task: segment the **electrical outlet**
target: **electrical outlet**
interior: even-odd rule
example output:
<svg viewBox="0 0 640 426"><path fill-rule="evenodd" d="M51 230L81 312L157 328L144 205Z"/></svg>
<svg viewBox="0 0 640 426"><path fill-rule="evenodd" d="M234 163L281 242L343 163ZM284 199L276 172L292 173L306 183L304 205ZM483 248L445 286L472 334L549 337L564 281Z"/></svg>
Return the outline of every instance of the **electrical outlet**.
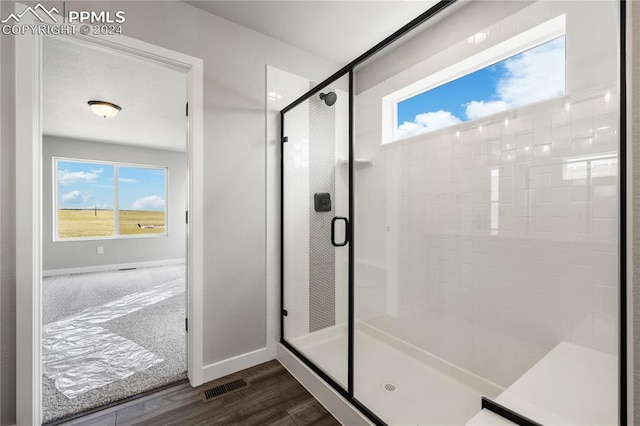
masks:
<svg viewBox="0 0 640 426"><path fill-rule="evenodd" d="M103 247L99 246L101 247L97 247L97 254L103 254L104 252Z"/></svg>

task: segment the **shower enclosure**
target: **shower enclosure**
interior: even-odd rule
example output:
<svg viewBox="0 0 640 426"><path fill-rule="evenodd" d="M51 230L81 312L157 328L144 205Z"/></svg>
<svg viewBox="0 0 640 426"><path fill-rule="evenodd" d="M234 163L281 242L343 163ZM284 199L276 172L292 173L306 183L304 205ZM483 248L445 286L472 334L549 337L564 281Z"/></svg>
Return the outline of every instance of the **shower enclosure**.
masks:
<svg viewBox="0 0 640 426"><path fill-rule="evenodd" d="M375 424L473 425L490 424L626 424L625 219L624 2L503 2L441 2L320 84L309 83L307 93L281 111L282 344Z"/></svg>

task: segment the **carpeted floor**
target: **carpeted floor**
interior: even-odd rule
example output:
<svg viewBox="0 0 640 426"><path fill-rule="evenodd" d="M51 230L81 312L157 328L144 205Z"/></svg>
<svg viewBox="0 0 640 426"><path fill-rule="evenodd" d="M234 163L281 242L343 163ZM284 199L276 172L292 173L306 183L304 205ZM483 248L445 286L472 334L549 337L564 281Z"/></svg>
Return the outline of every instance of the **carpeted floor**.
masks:
<svg viewBox="0 0 640 426"><path fill-rule="evenodd" d="M109 403L186 378L186 334L184 329L186 313L185 286L185 267L183 264L131 270L48 277L43 279L43 422L48 422Z"/></svg>

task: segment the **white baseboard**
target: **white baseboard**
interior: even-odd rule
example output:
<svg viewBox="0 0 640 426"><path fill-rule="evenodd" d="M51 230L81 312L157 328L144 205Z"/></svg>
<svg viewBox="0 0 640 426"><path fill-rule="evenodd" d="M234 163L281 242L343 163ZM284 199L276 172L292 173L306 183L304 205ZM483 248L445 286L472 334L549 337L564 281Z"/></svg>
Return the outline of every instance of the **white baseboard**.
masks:
<svg viewBox="0 0 640 426"><path fill-rule="evenodd" d="M266 347L254 351L204 366L202 373L203 383L205 383L245 369L274 359L274 357Z"/></svg>
<svg viewBox="0 0 640 426"><path fill-rule="evenodd" d="M333 416L343 425L358 426L369 426L373 424L354 407L349 403L337 392L287 349L282 344L277 343L277 359Z"/></svg>
<svg viewBox="0 0 640 426"><path fill-rule="evenodd" d="M121 269L138 268L162 266L185 263L185 259L170 259L168 260L164 260L119 264L103 265L84 267L63 269L47 270L43 271L43 277L66 275L75 274L97 272L113 271Z"/></svg>

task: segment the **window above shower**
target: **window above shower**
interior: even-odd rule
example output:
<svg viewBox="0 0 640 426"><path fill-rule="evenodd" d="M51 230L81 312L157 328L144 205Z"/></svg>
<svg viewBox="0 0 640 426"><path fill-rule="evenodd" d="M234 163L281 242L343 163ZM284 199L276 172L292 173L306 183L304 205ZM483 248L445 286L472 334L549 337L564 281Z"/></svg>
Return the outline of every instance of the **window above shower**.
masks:
<svg viewBox="0 0 640 426"><path fill-rule="evenodd" d="M382 98L383 144L458 125L484 118L492 118L503 121L508 125L509 120L517 116L514 109L564 96L566 92L566 56L565 15L563 14L504 40L504 28L487 28L467 37L451 48L462 51L472 50L478 52L452 65L410 83ZM417 76L423 64L418 64L406 74Z"/></svg>

